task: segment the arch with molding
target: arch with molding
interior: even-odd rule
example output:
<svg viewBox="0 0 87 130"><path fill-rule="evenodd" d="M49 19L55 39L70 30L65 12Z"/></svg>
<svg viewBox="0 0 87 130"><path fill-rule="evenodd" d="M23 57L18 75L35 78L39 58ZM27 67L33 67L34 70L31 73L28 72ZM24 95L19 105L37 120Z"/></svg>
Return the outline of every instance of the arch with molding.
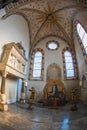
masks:
<svg viewBox="0 0 87 130"><path fill-rule="evenodd" d="M61 81L61 69L59 65L55 63L53 63L49 65L47 69L47 78L46 76L47 80L48 81L51 79L60 79Z"/></svg>

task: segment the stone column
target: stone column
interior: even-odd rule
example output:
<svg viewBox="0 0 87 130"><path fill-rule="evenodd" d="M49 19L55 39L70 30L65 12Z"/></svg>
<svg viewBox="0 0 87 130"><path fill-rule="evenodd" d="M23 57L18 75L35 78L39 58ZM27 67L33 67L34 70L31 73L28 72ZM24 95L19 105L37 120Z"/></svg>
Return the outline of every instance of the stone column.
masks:
<svg viewBox="0 0 87 130"><path fill-rule="evenodd" d="M1 97L0 106L0 110L5 111L9 110L8 109L8 105L6 103L6 97L5 88L5 84L7 73L8 72L2 72L2 76L1 89Z"/></svg>
<svg viewBox="0 0 87 130"><path fill-rule="evenodd" d="M21 94L20 103L25 103L25 91L24 93L25 84L24 79L22 79L22 83Z"/></svg>

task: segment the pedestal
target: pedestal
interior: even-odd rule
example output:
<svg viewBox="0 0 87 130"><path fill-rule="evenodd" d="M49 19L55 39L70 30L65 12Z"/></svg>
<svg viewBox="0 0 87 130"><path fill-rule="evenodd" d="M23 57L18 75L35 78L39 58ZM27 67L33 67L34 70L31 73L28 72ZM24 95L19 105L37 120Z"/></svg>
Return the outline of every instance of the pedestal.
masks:
<svg viewBox="0 0 87 130"><path fill-rule="evenodd" d="M23 93L21 93L20 103L22 104L25 103L25 94Z"/></svg>
<svg viewBox="0 0 87 130"><path fill-rule="evenodd" d="M8 111L8 104L6 104L6 95L5 94L1 94L1 98L0 105L0 111Z"/></svg>
<svg viewBox="0 0 87 130"><path fill-rule="evenodd" d="M0 102L0 110L3 111L8 111L8 105L6 104L1 104Z"/></svg>
<svg viewBox="0 0 87 130"><path fill-rule="evenodd" d="M6 71L2 71L2 76L1 89L1 95L0 108L1 111L8 111L8 105L6 103L6 99L5 88L5 84L7 73Z"/></svg>
<svg viewBox="0 0 87 130"><path fill-rule="evenodd" d="M77 111L77 104L72 104L71 111Z"/></svg>
<svg viewBox="0 0 87 130"><path fill-rule="evenodd" d="M58 109L58 99L54 99L52 102L52 106L47 107L50 109Z"/></svg>

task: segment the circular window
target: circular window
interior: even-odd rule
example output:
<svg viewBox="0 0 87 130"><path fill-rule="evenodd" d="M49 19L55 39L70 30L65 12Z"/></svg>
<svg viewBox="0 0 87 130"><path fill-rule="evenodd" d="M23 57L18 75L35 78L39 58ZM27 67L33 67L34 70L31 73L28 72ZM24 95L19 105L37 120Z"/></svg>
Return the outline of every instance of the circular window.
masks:
<svg viewBox="0 0 87 130"><path fill-rule="evenodd" d="M52 41L47 43L47 48L51 50L57 50L58 49L58 45L57 42Z"/></svg>

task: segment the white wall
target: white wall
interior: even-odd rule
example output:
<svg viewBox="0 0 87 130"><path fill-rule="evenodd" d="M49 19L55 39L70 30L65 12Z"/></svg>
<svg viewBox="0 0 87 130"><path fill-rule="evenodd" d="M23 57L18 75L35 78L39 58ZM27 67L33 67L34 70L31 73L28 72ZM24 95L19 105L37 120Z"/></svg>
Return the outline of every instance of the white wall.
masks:
<svg viewBox="0 0 87 130"><path fill-rule="evenodd" d="M22 16L18 15L12 15L5 19L6 20L1 19L1 18L5 13L5 11L4 10L0 10L0 58L1 60L1 55L3 51L3 46L8 43L13 42L17 43L18 42L22 42L22 44L26 51L26 56L28 59L29 51L29 41L30 43L29 38L29 34L28 25L26 21ZM17 80L16 81L15 79L13 83L11 79L9 79L6 83L6 87L6 91L10 91L8 90L7 89L8 88L10 89L12 87L14 88L15 84L16 86ZM28 76L28 72L27 74L28 70L28 63L27 61L27 66L26 71L27 75L26 73L26 79ZM1 76L0 78L0 87L1 85ZM14 89L12 90L14 91ZM9 100L8 98L7 100ZM9 99L9 96L8 97Z"/></svg>

